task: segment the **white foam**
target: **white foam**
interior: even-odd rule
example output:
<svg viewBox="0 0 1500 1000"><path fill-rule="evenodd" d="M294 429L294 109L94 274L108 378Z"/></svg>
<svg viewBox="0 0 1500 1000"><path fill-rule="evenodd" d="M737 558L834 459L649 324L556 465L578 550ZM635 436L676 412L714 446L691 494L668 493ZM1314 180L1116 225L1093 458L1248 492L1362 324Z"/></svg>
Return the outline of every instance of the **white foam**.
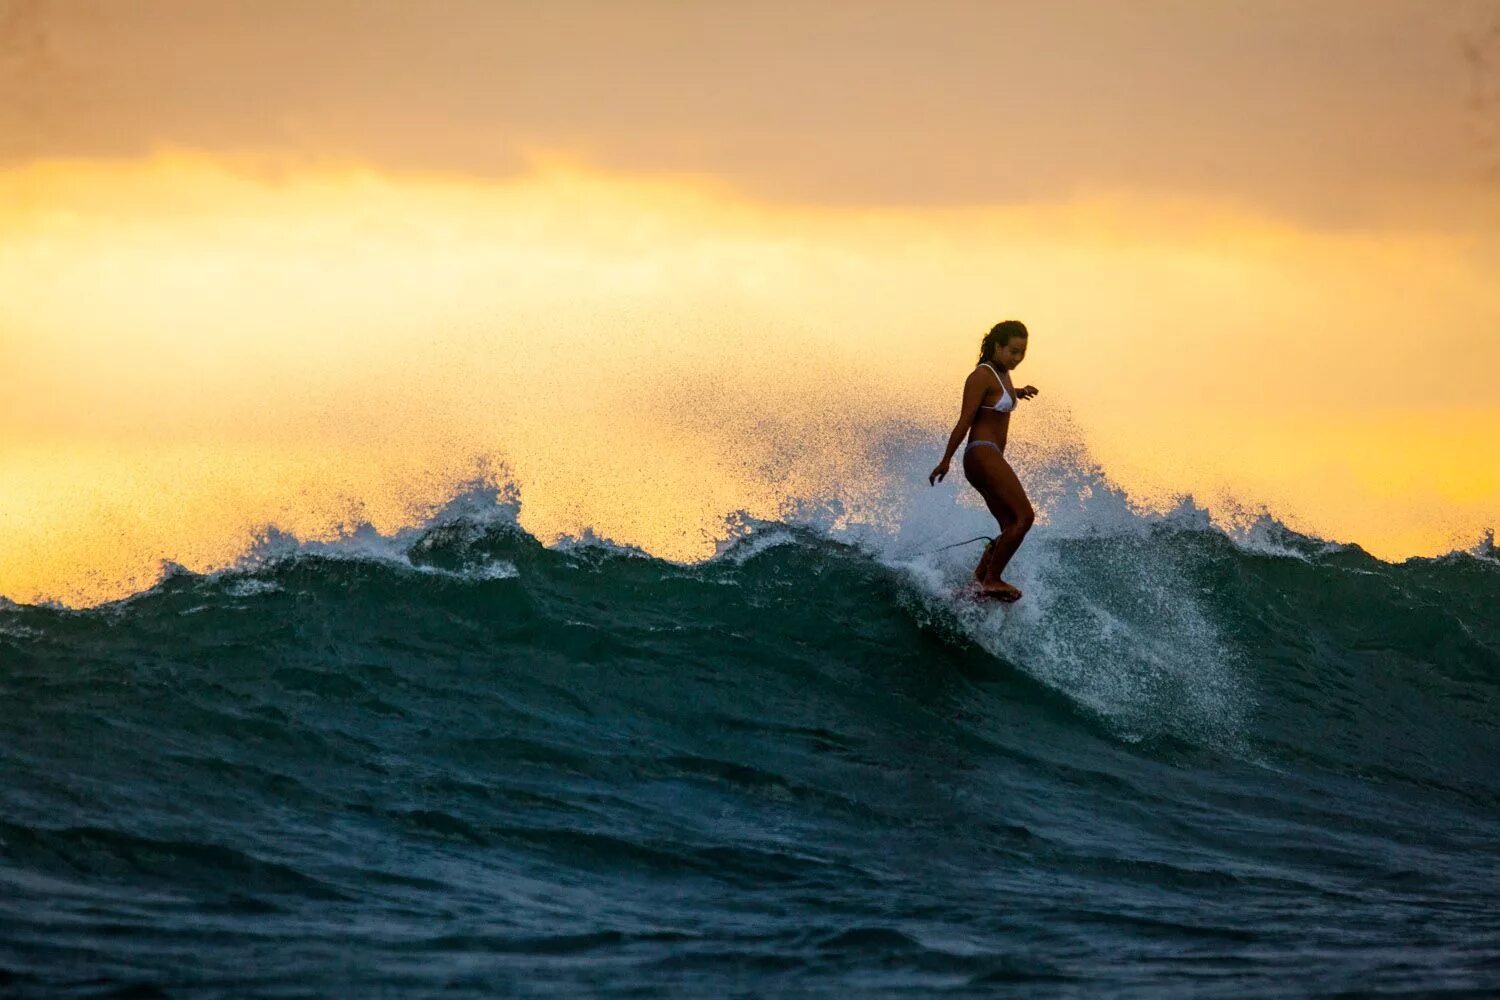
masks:
<svg viewBox="0 0 1500 1000"><path fill-rule="evenodd" d="M720 543L716 556L740 565L772 549L797 544L797 536L791 531L779 525L746 537Z"/></svg>
<svg viewBox="0 0 1500 1000"><path fill-rule="evenodd" d="M250 577L233 580L225 589L225 592L231 596L238 597L250 597L268 593L279 592L282 588L274 582Z"/></svg>
<svg viewBox="0 0 1500 1000"><path fill-rule="evenodd" d="M1038 513L1037 522L1006 575L1026 594L1016 605L992 605L954 596L969 582L983 543L943 547L998 530L993 519L956 468L938 488L927 484L937 434L928 443L887 447L879 457L889 481L881 499L890 506L883 518L843 508L839 518L791 519L792 524L860 547L907 579L928 603L940 608L980 645L1100 716L1127 739L1169 735L1238 751L1255 702L1253 685L1199 587L1175 561L1173 546L1152 542L1158 530L1226 534L1214 525L1211 513L1187 496L1165 512L1145 510L1108 479L1075 437L1057 435L1049 445L1012 448L1010 455ZM1267 552L1293 533L1268 518L1233 542ZM765 545L780 544L786 536L770 529ZM833 509L829 501L803 509ZM1288 544L1286 555L1307 558Z"/></svg>
<svg viewBox="0 0 1500 1000"><path fill-rule="evenodd" d="M519 492L513 483L484 478L467 483L446 502L433 508L422 522L385 535L367 521L344 526L333 539L301 539L274 526L265 526L234 565L213 575L257 573L274 564L300 556L316 556L325 559L376 562L404 571L431 576L474 581L506 579L520 575L516 566L507 560L489 559L451 570L411 558L431 546L436 539L474 544L495 528L516 528L520 507Z"/></svg>
<svg viewBox="0 0 1500 1000"><path fill-rule="evenodd" d="M1471 548L1463 553L1474 558L1500 563L1500 549L1497 550L1495 529L1488 529L1483 537Z"/></svg>
<svg viewBox="0 0 1500 1000"><path fill-rule="evenodd" d="M652 557L639 547L619 542L598 534L591 528L585 527L578 535L562 535L549 547L556 551L584 553L592 552L609 556L648 559Z"/></svg>

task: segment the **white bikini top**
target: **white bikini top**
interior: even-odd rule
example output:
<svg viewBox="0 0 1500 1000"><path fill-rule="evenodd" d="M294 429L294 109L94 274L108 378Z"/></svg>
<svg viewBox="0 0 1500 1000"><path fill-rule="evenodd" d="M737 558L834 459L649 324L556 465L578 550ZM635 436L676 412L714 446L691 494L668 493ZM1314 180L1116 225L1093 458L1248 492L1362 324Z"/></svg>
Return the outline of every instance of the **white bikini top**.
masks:
<svg viewBox="0 0 1500 1000"><path fill-rule="evenodd" d="M987 362L981 362L983 366L989 368L1001 385L1002 391L1002 397L992 406L987 407L981 406L981 408L987 408L1000 413L1009 413L1015 409L1016 401L1007 388L994 367Z"/></svg>

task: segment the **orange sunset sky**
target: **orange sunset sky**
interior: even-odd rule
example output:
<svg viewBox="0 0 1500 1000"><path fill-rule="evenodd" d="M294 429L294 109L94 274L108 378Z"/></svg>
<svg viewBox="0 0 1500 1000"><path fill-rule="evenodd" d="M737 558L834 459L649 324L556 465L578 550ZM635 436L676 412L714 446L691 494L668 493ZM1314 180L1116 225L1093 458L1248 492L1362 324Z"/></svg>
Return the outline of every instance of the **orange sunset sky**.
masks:
<svg viewBox="0 0 1500 1000"><path fill-rule="evenodd" d="M321 539L367 521L383 532L414 523L477 474L510 480L521 492L521 524L544 541L587 531L676 560L707 557L734 511L772 517L790 501L833 497L872 514L893 470L876 461L893 439L931 441L900 474L920 482L939 456L982 333L1000 318L1022 318L1033 332L1021 379L1044 393L1017 416L1013 438L1079 446L1143 508L1190 495L1224 521L1262 506L1293 528L1396 559L1473 546L1500 516L1500 1L1484 0L1151 0L1039 3L347 2L343 0L0 0L0 596L87 606L151 585L166 560L200 571L230 564L267 525Z"/></svg>

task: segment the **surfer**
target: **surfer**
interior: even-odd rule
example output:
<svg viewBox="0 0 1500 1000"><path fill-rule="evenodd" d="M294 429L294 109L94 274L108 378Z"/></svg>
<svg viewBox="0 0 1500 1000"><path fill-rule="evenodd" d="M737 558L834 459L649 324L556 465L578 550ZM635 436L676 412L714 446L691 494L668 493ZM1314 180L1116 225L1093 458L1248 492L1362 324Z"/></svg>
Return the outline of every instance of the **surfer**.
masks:
<svg viewBox="0 0 1500 1000"><path fill-rule="evenodd" d="M996 324L982 340L979 361L965 383L961 411L942 459L929 476L930 485L945 479L952 456L967 433L969 438L963 454L963 471L968 482L980 493L999 526L1000 534L986 546L974 573L981 594L1011 603L1022 596L1021 591L1000 577L1034 522L1034 510L1013 469L1004 457L1010 414L1020 400L1033 398L1039 391L1031 385L1016 389L1007 375L1024 360L1028 339L1028 329L1019 321L1009 320Z"/></svg>

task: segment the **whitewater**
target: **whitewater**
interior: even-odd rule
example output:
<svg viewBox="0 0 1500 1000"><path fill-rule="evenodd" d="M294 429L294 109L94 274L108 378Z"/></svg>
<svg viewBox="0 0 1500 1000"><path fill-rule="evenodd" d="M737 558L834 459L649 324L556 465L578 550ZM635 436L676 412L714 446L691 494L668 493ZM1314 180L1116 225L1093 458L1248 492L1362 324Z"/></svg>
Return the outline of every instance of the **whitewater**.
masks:
<svg viewBox="0 0 1500 1000"><path fill-rule="evenodd" d="M958 597L978 546L943 548L990 527L960 489L927 489L921 453L892 453L886 518L869 517L834 498L799 498L775 518L733 517L713 559L676 563L590 535L544 544L521 527L522 491L503 479L471 484L419 525L390 535L356 523L335 540L304 540L269 528L234 565L203 574L171 566L150 590L96 608L0 604L0 995L90 997L948 995L1171 996L1488 995L1500 988L1500 563L1492 539L1445 556L1384 563L1354 546L1303 536L1266 514L1230 529L1188 499L1165 513L1139 509L1079 453L1025 455L1024 478L1043 516L1013 566L1025 599L1009 608Z"/></svg>

